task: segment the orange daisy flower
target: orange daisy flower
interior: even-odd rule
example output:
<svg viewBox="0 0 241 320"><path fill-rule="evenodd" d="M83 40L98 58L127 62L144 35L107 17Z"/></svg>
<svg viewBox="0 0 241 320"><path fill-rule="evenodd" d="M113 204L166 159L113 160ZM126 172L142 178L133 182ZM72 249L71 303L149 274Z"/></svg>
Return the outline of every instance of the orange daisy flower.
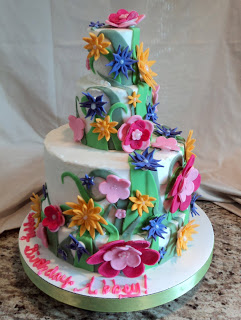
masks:
<svg viewBox="0 0 241 320"><path fill-rule="evenodd" d="M140 103L143 102L138 99L141 95L140 94L136 94L136 93L134 90L131 96L128 96L129 100L128 104L133 104L134 107L136 107L136 103Z"/></svg>
<svg viewBox="0 0 241 320"><path fill-rule="evenodd" d="M192 223L196 220L191 220L186 226L182 227L178 230L177 237L176 251L178 256L181 256L182 250L187 250L187 242L193 240L192 235L193 234L197 233L197 231L193 229L197 227L200 226L196 224L192 225Z"/></svg>
<svg viewBox="0 0 241 320"><path fill-rule="evenodd" d="M150 66L151 67L156 61L148 61L149 53L149 47L144 53L143 50L143 43L142 41L139 48L138 44L136 47L137 53L138 66L140 74L144 81L154 90L156 85L157 85L156 81L152 78L155 76L157 76L157 74L151 70Z"/></svg>
<svg viewBox="0 0 241 320"><path fill-rule="evenodd" d="M91 123L90 125L95 128L93 131L93 133L99 133L98 140L101 140L104 136L106 140L109 141L110 137L110 133L114 133L113 134L117 133L117 129L113 128L119 123L115 121L111 122L110 121L110 116L108 115L103 119L97 118L95 123Z"/></svg>
<svg viewBox="0 0 241 320"><path fill-rule="evenodd" d="M89 199L88 203L87 204L78 194L77 200L78 198L78 203L66 202L67 205L72 208L63 212L63 214L68 215L72 215L71 223L69 224L68 228L75 226L81 226L79 235L82 236L86 231L87 230L92 238L93 240L95 237L95 229L102 235L104 234L103 230L100 224L101 223L107 225L109 224L106 221L99 213L103 210L99 207L95 207L94 205L93 198Z"/></svg>
<svg viewBox="0 0 241 320"><path fill-rule="evenodd" d="M143 211L147 213L149 213L149 211L148 207L154 207L154 204L150 202L153 201L155 201L157 199L153 197L149 197L148 195L142 195L140 191L138 190L136 190L136 197L129 197L130 200L134 203L131 208L132 211L136 210L137 208L139 216L142 216Z"/></svg>
<svg viewBox="0 0 241 320"><path fill-rule="evenodd" d="M30 197L30 200L34 203L31 205L31 209L36 213L32 216L37 219L37 223L35 224L35 228L37 228L41 220L41 201L39 197L39 196L34 193L32 194L34 196Z"/></svg>
<svg viewBox="0 0 241 320"><path fill-rule="evenodd" d="M193 155L196 157L196 155L191 151L195 148L194 144L196 140L197 139L192 139L193 130L190 130L188 136L188 137L185 144L185 158L187 162L190 158L192 154Z"/></svg>
<svg viewBox="0 0 241 320"><path fill-rule="evenodd" d="M88 44L83 47L88 50L89 50L89 54L88 54L87 58L94 56L94 60L98 60L101 52L104 56L105 55L109 53L107 49L104 49L109 46L110 46L111 43L108 41L104 41L105 38L103 33L102 33L98 36L97 36L93 33L89 32L90 38L86 37L85 37L82 39L88 43Z"/></svg>

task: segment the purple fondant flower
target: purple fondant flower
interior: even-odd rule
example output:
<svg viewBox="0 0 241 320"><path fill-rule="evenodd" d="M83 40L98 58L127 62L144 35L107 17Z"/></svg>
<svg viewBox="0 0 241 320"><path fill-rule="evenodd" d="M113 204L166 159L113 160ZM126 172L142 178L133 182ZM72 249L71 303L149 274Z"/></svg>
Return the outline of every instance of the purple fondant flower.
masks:
<svg viewBox="0 0 241 320"><path fill-rule="evenodd" d="M106 20L106 24L119 28L124 28L135 25L142 21L145 17L145 15L139 15L136 11L132 11L128 12L128 11L124 9L120 9L116 12L118 13L113 13L109 15L108 20Z"/></svg>
<svg viewBox="0 0 241 320"><path fill-rule="evenodd" d="M141 229L149 232L148 235L148 239L152 237L156 242L156 236L160 237L164 239L164 238L163 234L168 233L163 229L166 229L166 227L162 222L166 217L165 215L158 217L157 217L149 221L149 225L144 228Z"/></svg>
<svg viewBox="0 0 241 320"><path fill-rule="evenodd" d="M89 25L89 27L96 28L100 28L104 26L105 24L106 23L102 23L98 22L100 21L94 22L91 21Z"/></svg>
<svg viewBox="0 0 241 320"><path fill-rule="evenodd" d="M125 179L121 179L114 175L108 175L105 182L104 180L99 186L99 190L101 193L106 195L106 200L107 198L108 202L113 203L117 202L119 199L123 200L128 198L130 194L130 190L129 189L130 185L130 181Z"/></svg>
<svg viewBox="0 0 241 320"><path fill-rule="evenodd" d="M195 203L197 200L198 199L202 196L200 194L198 197L197 193L194 193L191 200L190 204L191 214L193 218L193 215L200 215L197 210L197 206L196 208Z"/></svg>
<svg viewBox="0 0 241 320"><path fill-rule="evenodd" d="M149 105L147 107L147 113L145 119L148 120L152 121L152 122L156 123L156 121L158 118L157 113L156 115L156 111L157 105L160 103L157 103L152 106L151 106L150 102Z"/></svg>
<svg viewBox="0 0 241 320"><path fill-rule="evenodd" d="M165 136L161 136L157 138L155 143L152 143L152 147L158 148L164 150L168 150L179 151L180 149L180 148L177 144L177 140L174 138L166 138Z"/></svg>
<svg viewBox="0 0 241 320"><path fill-rule="evenodd" d="M181 134L183 132L181 131L177 131L176 132L177 128L172 129L161 125L157 124L157 129L156 127L155 133L157 133L159 135L164 136L168 138L169 137L173 137L175 138L176 136Z"/></svg>
<svg viewBox="0 0 241 320"><path fill-rule="evenodd" d="M75 141L79 141L83 138L84 132L85 124L84 120L80 118L76 118L75 116L71 115L68 117L69 121L69 125L74 134L74 139Z"/></svg>
<svg viewBox="0 0 241 320"><path fill-rule="evenodd" d="M75 250L77 254L78 261L80 261L81 258L83 253L90 255L90 254L82 244L71 234L69 234L69 236L72 240L73 241L69 244L71 245L66 245L66 247L72 250Z"/></svg>
<svg viewBox="0 0 241 320"><path fill-rule="evenodd" d="M82 185L87 185L85 186L89 189L92 185L96 184L94 183L94 179L93 175L92 177L88 176L88 174L85 174L85 177L84 178L80 178L81 182L82 180Z"/></svg>
<svg viewBox="0 0 241 320"><path fill-rule="evenodd" d="M103 97L103 95L100 95L95 98L88 92L87 93L81 92L86 96L87 100L88 101L80 102L80 106L81 108L85 108L88 110L86 115L85 118L91 117L91 119L92 121L95 115L102 117L106 114L106 112L104 108L104 105L108 102L102 101Z"/></svg>
<svg viewBox="0 0 241 320"><path fill-rule="evenodd" d="M129 155L132 159L134 162L130 163L134 166L135 166L135 170L141 169L144 170L158 171L157 170L158 167L164 167L160 164L159 164L161 160L159 160L153 159L155 149L149 153L148 154L148 149L150 148L147 148L142 154L138 153L135 150L134 153L136 155L129 154Z"/></svg>

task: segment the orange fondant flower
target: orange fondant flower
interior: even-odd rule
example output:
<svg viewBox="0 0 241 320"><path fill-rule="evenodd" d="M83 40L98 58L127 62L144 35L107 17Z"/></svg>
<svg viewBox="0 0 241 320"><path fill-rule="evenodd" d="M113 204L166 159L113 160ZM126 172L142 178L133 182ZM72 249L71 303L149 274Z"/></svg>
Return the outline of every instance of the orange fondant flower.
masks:
<svg viewBox="0 0 241 320"><path fill-rule="evenodd" d="M117 132L117 131L114 127L119 123L115 121L111 122L110 121L110 116L108 115L103 119L97 118L95 123L91 123L90 125L95 128L93 131L93 133L99 133L98 140L101 140L104 136L107 141L109 141L110 137L110 133L116 134Z"/></svg>
<svg viewBox="0 0 241 320"><path fill-rule="evenodd" d="M67 205L72 208L63 212L63 214L68 215L72 215L71 223L69 224L68 228L75 226L81 226L79 235L81 236L85 233L86 229L90 234L90 235L94 240L95 236L95 229L102 235L104 234L101 226L100 223L107 225L108 224L104 218L99 213L103 210L99 207L95 207L94 205L93 198L89 199L88 203L87 203L79 196L76 198L78 199L78 203L66 202Z"/></svg>
<svg viewBox="0 0 241 320"><path fill-rule="evenodd" d="M98 60L101 52L104 56L105 55L109 53L107 49L105 48L108 47L111 43L108 41L104 41L105 38L103 33L102 33L98 36L97 36L93 33L89 32L90 38L86 37L85 37L82 39L88 43L88 44L83 47L88 50L89 50L89 54L88 54L87 58L94 56L94 60Z"/></svg>
<svg viewBox="0 0 241 320"><path fill-rule="evenodd" d="M136 210L137 208L139 216L142 216L143 211L147 213L149 213L149 211L148 207L154 207L154 204L150 202L156 200L156 198L148 196L149 195L142 195L140 191L138 190L136 190L136 197L129 197L130 200L134 203L131 208L132 211Z"/></svg>
<svg viewBox="0 0 241 320"><path fill-rule="evenodd" d="M197 231L193 229L197 227L200 226L196 224L192 225L192 224L194 221L195 220L191 220L186 226L182 227L178 230L177 237L176 251L178 256L181 256L182 250L187 250L187 242L193 240L192 235L193 234L197 233Z"/></svg>
<svg viewBox="0 0 241 320"><path fill-rule="evenodd" d="M143 43L142 41L139 48L138 44L136 47L137 53L138 66L140 74L144 81L154 90L157 85L156 81L152 78L155 76L157 76L157 74L151 70L150 66L151 67L156 61L148 61L149 53L149 47L144 53L143 50Z"/></svg>
<svg viewBox="0 0 241 320"><path fill-rule="evenodd" d="M196 157L196 155L191 151L195 148L194 144L196 140L197 139L192 139L193 130L190 130L188 136L188 137L185 144L185 158L187 162L190 158L192 154L193 155Z"/></svg>
<svg viewBox="0 0 241 320"><path fill-rule="evenodd" d="M138 99L141 95L140 94L136 94L136 93L134 90L131 96L128 96L129 100L128 104L133 104L134 107L136 107L136 103L140 103L143 102Z"/></svg>
<svg viewBox="0 0 241 320"><path fill-rule="evenodd" d="M32 194L34 196L30 197L30 200L34 203L31 205L31 209L36 213L32 216L37 219L37 223L35 224L35 228L37 228L41 220L41 201L39 197L39 196L34 193Z"/></svg>

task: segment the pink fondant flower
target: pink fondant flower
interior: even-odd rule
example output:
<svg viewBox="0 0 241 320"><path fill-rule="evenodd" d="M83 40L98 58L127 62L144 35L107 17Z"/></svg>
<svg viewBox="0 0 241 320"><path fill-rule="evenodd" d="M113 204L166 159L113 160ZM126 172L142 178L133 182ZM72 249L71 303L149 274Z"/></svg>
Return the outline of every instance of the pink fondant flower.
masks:
<svg viewBox="0 0 241 320"><path fill-rule="evenodd" d="M103 194L105 194L108 201L108 202L113 203L117 202L119 199L123 200L128 198L130 194L130 190L129 189L130 185L130 181L125 179L121 179L114 175L108 175L106 181L101 182L99 186L99 191Z"/></svg>
<svg viewBox="0 0 241 320"><path fill-rule="evenodd" d="M158 93L160 89L160 85L156 85L158 86L155 86L155 90L152 91L152 99L153 105L157 103L158 101ZM157 113L157 110L156 111Z"/></svg>
<svg viewBox="0 0 241 320"><path fill-rule="evenodd" d="M39 224L36 234L38 238L40 238L44 247L48 248L47 234L46 229L43 225L42 222L40 223Z"/></svg>
<svg viewBox="0 0 241 320"><path fill-rule="evenodd" d="M177 144L177 140L174 138L167 138L163 136L161 136L157 138L155 143L152 143L152 147L158 148L164 150L170 150L179 151L180 149L180 148Z"/></svg>
<svg viewBox="0 0 241 320"><path fill-rule="evenodd" d="M126 217L126 210L122 209L117 209L115 213L115 217L119 218L117 219L122 219Z"/></svg>
<svg viewBox="0 0 241 320"><path fill-rule="evenodd" d="M89 58L86 58L86 66L87 70L90 70L90 65Z"/></svg>
<svg viewBox="0 0 241 320"><path fill-rule="evenodd" d="M191 198L192 193L196 191L199 188L201 180L201 177L197 169L196 170L193 166L195 160L195 156L193 154L185 166L185 167L181 173L177 178L174 185L171 190L169 194L169 196L173 197L170 209L170 212L173 213L177 211L179 209L182 211L186 210L190 204L192 197Z"/></svg>
<svg viewBox="0 0 241 320"><path fill-rule="evenodd" d="M65 219L59 206L56 206L50 205L45 208L44 213L46 217L46 218L43 219L42 224L44 227L48 227L48 229L52 232L57 232L61 226L63 226L65 222Z"/></svg>
<svg viewBox="0 0 241 320"><path fill-rule="evenodd" d="M72 130L74 134L74 139L75 141L79 141L83 138L84 132L85 124L84 120L80 118L76 118L75 116L71 115L68 117L69 121L69 125Z"/></svg>
<svg viewBox="0 0 241 320"><path fill-rule="evenodd" d="M150 144L150 138L152 133L154 129L154 127L153 123L147 120L143 120L141 116L139 115L134 115L129 118L126 123L122 124L122 125L119 129L117 134L119 139L122 141L122 147L124 151L130 153L137 149L145 150Z"/></svg>
<svg viewBox="0 0 241 320"><path fill-rule="evenodd" d="M87 263L93 265L97 264L101 264L98 269L98 272L105 277L109 277L108 278L117 276L123 270L124 275L131 278L138 277L145 271L145 265L152 265L156 264L159 260L160 255L158 251L151 249L149 249L150 243L144 240L130 241L126 242L123 240L119 240L110 242L102 246L99 251L87 259Z"/></svg>
<svg viewBox="0 0 241 320"><path fill-rule="evenodd" d="M145 18L145 15L139 15L136 11L132 11L128 12L128 11L124 9L121 9L116 12L118 13L113 13L109 15L108 20L104 21L106 22L106 24L113 26L117 28L127 28L127 27L136 25L140 22Z"/></svg>

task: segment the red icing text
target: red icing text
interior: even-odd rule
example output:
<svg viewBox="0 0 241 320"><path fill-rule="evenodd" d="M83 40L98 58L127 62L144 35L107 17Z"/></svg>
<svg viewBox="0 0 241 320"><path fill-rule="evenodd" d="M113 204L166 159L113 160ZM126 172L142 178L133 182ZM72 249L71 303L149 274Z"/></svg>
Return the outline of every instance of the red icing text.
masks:
<svg viewBox="0 0 241 320"><path fill-rule="evenodd" d="M36 236L35 227L35 219L33 218L34 212L33 212L28 215L28 222L24 223L23 226L25 227L24 230L26 233L26 235L21 237L20 240L26 240L28 243L30 240L30 239L35 237Z"/></svg>

